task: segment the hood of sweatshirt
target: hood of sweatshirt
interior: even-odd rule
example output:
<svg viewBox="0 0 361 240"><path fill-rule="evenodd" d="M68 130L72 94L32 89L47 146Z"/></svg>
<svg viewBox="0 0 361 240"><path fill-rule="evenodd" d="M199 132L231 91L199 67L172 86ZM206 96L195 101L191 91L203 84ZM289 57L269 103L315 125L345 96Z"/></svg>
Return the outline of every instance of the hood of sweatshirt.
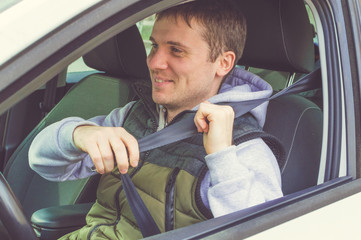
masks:
<svg viewBox="0 0 361 240"><path fill-rule="evenodd" d="M213 103L228 102L238 102L248 100L259 99L268 97L272 94L273 90L271 86L266 82L258 76L254 74L240 68L235 68L233 72L230 74L222 85L220 90L218 94L210 98L209 102ZM257 120L260 126L263 127L265 122L268 102L266 102L249 111Z"/></svg>

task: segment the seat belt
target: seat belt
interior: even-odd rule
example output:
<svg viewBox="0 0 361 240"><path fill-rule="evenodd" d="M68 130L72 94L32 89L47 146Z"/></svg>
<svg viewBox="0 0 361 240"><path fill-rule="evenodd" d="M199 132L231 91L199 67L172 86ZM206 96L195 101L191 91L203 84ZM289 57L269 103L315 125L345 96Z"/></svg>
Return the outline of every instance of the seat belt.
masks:
<svg viewBox="0 0 361 240"><path fill-rule="evenodd" d="M67 68L65 68L65 69L55 76L49 81L46 83L44 93L43 101L39 103L39 105L41 112L41 118L43 118L52 110L55 105L56 101L56 98L58 87L59 80L62 85L64 80L66 80Z"/></svg>
<svg viewBox="0 0 361 240"><path fill-rule="evenodd" d="M140 152L144 152L153 149L172 143L194 136L198 132L194 123L194 115L184 119L161 130L142 138L138 142ZM316 81L321 79L321 70L319 68L306 75L292 85L288 87L268 98L258 99L238 102L226 103L217 103L220 105L229 105L234 109L235 117L239 117L265 102L287 94L293 94L315 89L321 87L321 81ZM155 222L138 193L128 174L121 174L122 183L128 202L139 227L143 237L147 237L161 233Z"/></svg>
<svg viewBox="0 0 361 240"><path fill-rule="evenodd" d="M139 228L144 238L155 235L161 233L150 213L140 196L131 180L130 176L126 173L127 174L120 174L123 188L129 205L138 225Z"/></svg>
<svg viewBox="0 0 361 240"><path fill-rule="evenodd" d="M41 102L40 103L41 114L41 118L44 118L50 111L54 106L56 96L58 77L58 75L56 75L56 76L46 83L45 88L43 101Z"/></svg>

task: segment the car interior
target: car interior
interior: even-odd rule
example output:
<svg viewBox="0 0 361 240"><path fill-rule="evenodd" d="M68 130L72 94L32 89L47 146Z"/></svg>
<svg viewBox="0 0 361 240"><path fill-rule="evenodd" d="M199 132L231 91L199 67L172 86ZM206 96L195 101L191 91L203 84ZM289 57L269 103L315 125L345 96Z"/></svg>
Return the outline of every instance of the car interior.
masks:
<svg viewBox="0 0 361 240"><path fill-rule="evenodd" d="M100 176L98 175L86 179L64 182L51 182L44 179L29 168L27 155L30 145L36 134L47 126L68 116L77 116L87 119L94 116L108 114L112 109L123 106L136 98L134 89L139 81L150 83L146 60L147 53L138 27L134 25L112 37L83 56L83 62L94 71L80 73L70 80L70 75L66 68L44 87L17 104L0 118L0 128L6 130L2 136L1 155L3 166L1 170L21 205L27 218L31 219L32 225L41 239L54 239L85 225L85 215L96 198L96 189ZM266 71L277 74L287 73L287 83L293 76L303 76L317 69L315 62L315 29L311 24L304 1L262 0L238 0L238 6L246 16L248 32L244 53L237 65L261 75ZM316 95L312 92L308 94L290 94L270 101L264 130L278 138L284 146L286 155L286 163L282 170L282 188L285 196L318 184L322 143L323 120L322 103ZM268 81L276 86L275 91L280 90L280 84L273 78ZM321 78L316 80L321 84ZM267 81L267 75L263 75Z"/></svg>

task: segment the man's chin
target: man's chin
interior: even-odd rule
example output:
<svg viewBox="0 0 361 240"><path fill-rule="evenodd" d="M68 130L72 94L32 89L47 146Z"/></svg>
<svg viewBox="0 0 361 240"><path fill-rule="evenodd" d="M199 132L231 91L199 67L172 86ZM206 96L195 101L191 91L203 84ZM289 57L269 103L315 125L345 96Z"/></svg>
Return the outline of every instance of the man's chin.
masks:
<svg viewBox="0 0 361 240"><path fill-rule="evenodd" d="M163 99L158 98L153 96L152 98L155 103L163 106L167 105L167 101L166 101Z"/></svg>
<svg viewBox="0 0 361 240"><path fill-rule="evenodd" d="M152 96L152 98L155 103L157 104L164 105L168 103L169 101L168 102L169 97L168 97L163 94L159 93L154 93L153 91Z"/></svg>

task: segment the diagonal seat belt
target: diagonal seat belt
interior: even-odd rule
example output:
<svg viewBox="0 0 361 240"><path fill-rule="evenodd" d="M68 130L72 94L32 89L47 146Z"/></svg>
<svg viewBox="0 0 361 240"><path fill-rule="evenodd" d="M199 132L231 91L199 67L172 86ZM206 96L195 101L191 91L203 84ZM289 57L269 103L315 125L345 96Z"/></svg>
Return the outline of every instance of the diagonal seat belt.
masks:
<svg viewBox="0 0 361 240"><path fill-rule="evenodd" d="M131 180L130 176L126 173L127 174L121 174L121 179L123 188L125 192L127 200L130 206L132 212L135 218L139 228L144 238L145 237L151 236L161 233L150 213L137 191L134 185Z"/></svg>
<svg viewBox="0 0 361 240"><path fill-rule="evenodd" d="M185 139L197 134L197 130L194 123L194 115L193 115L154 133L149 135L139 140L138 141L140 153L172 143ZM321 87L320 81L316 81L321 79L321 70L319 68L303 77L294 84L288 87L268 98L258 99L238 102L226 103L218 103L221 105L229 105L234 109L235 117L241 116L259 105L263 103L284 95L303 92ZM128 174L121 174L122 183L128 202L142 234L144 238L150 236L161 233L160 231L137 191Z"/></svg>

